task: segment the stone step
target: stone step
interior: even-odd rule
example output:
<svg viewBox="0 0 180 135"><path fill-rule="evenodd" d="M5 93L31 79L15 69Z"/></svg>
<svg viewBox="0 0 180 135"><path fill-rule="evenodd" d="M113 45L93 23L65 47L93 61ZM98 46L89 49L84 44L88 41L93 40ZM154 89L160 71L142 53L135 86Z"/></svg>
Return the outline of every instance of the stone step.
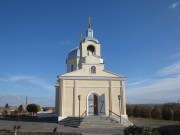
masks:
<svg viewBox="0 0 180 135"><path fill-rule="evenodd" d="M124 128L122 125L113 119L111 119L108 117L102 116L104 117L100 116L90 116L85 118L84 118L82 122L79 127L80 128L100 128L113 129Z"/></svg>
<svg viewBox="0 0 180 135"><path fill-rule="evenodd" d="M93 124L85 124L78 126L81 127L98 127L99 128L100 127L111 128L124 127L121 125L114 125L110 124L112 125L108 124L101 124L97 125Z"/></svg>
<svg viewBox="0 0 180 135"><path fill-rule="evenodd" d="M82 124L79 126L101 126L114 127L121 127L119 126L124 127L120 124Z"/></svg>
<svg viewBox="0 0 180 135"><path fill-rule="evenodd" d="M79 126L79 128L103 128L107 129L118 128L125 128L122 126L106 126L108 125L101 126L93 125L95 126L91 125L92 126L88 125L86 126Z"/></svg>
<svg viewBox="0 0 180 135"><path fill-rule="evenodd" d="M121 118L121 124L125 127L127 127L131 125L135 125L133 123L126 118L122 117ZM120 118L116 116L111 116L111 119L113 119L118 122L120 122Z"/></svg>
<svg viewBox="0 0 180 135"><path fill-rule="evenodd" d="M59 120L59 124L64 126L73 127L77 128L83 120L83 118L78 119L80 118L78 117L68 117L64 119L60 121Z"/></svg>
<svg viewBox="0 0 180 135"><path fill-rule="evenodd" d="M119 117L115 117L113 116L109 117L103 116L90 116L83 118L79 119L79 117L68 117L60 121L59 124L66 126L78 128L78 127L81 128L96 128L113 129L122 128L126 127L130 125L132 125L132 123L127 119L122 117L121 119L121 123L118 122L120 121Z"/></svg>

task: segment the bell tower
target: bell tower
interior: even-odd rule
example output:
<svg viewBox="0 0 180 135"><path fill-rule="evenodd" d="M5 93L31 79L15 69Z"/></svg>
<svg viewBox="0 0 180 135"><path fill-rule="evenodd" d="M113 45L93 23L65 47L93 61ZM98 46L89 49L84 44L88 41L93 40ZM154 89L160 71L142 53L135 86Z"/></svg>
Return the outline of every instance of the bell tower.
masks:
<svg viewBox="0 0 180 135"><path fill-rule="evenodd" d="M93 30L91 26L91 21L89 16L88 23L88 28L86 32L86 36L81 42L79 46L80 54L80 56L79 69L83 68L83 64L85 68L92 68L92 66L96 67L101 66L101 69L104 68L103 59L101 57L101 50L100 48L101 46L99 42L96 38L94 38L93 34Z"/></svg>
<svg viewBox="0 0 180 135"><path fill-rule="evenodd" d="M96 38L94 38L93 34L93 30L91 26L91 19L89 16L88 23L88 27L86 33L86 37L82 39L78 47L75 48L70 51L66 60L67 68L67 72L72 72L83 68L84 67L85 69L90 68L95 69L97 66L97 69L100 65L102 70L103 68L104 70L104 66L103 59L101 57L101 51L100 46L101 46L99 42Z"/></svg>
<svg viewBox="0 0 180 135"><path fill-rule="evenodd" d="M93 29L91 27L90 17L89 16L88 27L88 28L86 32L86 36L82 41L80 44L79 49L80 47L80 57L82 58L88 56L92 56L90 55L97 57L101 57L100 49L100 45L99 41L95 38L93 36Z"/></svg>

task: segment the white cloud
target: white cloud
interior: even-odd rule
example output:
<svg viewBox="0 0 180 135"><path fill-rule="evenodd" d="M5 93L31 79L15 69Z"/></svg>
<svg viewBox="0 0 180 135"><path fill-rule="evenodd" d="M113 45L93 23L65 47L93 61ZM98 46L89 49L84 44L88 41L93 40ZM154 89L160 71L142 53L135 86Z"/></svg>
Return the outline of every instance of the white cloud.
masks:
<svg viewBox="0 0 180 135"><path fill-rule="evenodd" d="M30 80L34 78L35 77L30 76L20 75L14 75L16 76L11 76L8 78L12 81L17 81L26 80Z"/></svg>
<svg viewBox="0 0 180 135"><path fill-rule="evenodd" d="M28 82L35 85L43 88L47 90L54 90L54 86L53 86L49 84L43 80L38 78L36 78L28 80Z"/></svg>
<svg viewBox="0 0 180 135"><path fill-rule="evenodd" d="M139 86L131 88L127 88L126 94L127 96L127 102L140 103L148 103L152 102L155 103L170 102L174 102L178 100L180 93L180 75L177 76L173 78L172 77L155 80L144 86ZM143 100L137 101L136 99L145 99ZM135 102L134 100L135 98Z"/></svg>
<svg viewBox="0 0 180 135"><path fill-rule="evenodd" d="M178 61L174 63L173 64L162 69L157 72L159 75L170 75L180 73L180 61Z"/></svg>
<svg viewBox="0 0 180 135"><path fill-rule="evenodd" d="M175 54L174 54L167 58L180 58L180 52ZM180 20L180 15L179 18Z"/></svg>
<svg viewBox="0 0 180 135"><path fill-rule="evenodd" d="M178 2L172 3L169 7L169 8L174 9L179 5L179 0Z"/></svg>
<svg viewBox="0 0 180 135"><path fill-rule="evenodd" d="M158 103L173 102L177 102L178 99L179 101L180 89L180 61L178 61L162 69L157 72L160 76L161 74L163 78L157 78L153 80L148 81L150 79L145 79L146 81L140 81L140 85L133 85L133 87L130 87L127 85L126 93L127 97L127 103ZM174 75L172 76L164 76L166 75ZM138 81L137 83L133 83L135 84L139 84Z"/></svg>
<svg viewBox="0 0 180 135"><path fill-rule="evenodd" d="M19 85L17 84L16 83L16 82L20 82L19 86L20 85L22 85L22 83L27 83L31 85L33 87L39 87L46 90L52 90L50 91L54 90L54 86L52 85L51 85L44 80L34 76L20 75L14 75L12 76L12 75L5 78L1 78L1 80L7 81L5 82L9 84L7 85L13 85L15 83L16 85L17 86Z"/></svg>
<svg viewBox="0 0 180 135"><path fill-rule="evenodd" d="M4 78L0 78L0 81L3 82L7 83L8 81L8 80Z"/></svg>
<svg viewBox="0 0 180 135"><path fill-rule="evenodd" d="M137 81L132 83L126 84L126 86L131 86L143 84L150 81L150 79L142 79L144 80Z"/></svg>
<svg viewBox="0 0 180 135"><path fill-rule="evenodd" d="M41 91L37 92L38 89L39 90L47 90L53 92L54 90L54 86L50 84L46 81L45 80L35 76L21 75L9 75L2 78L1 76L0 80L1 84L2 84L0 90L2 92L0 95L0 106L4 106L7 103L9 103L9 105L16 105L18 106L23 103L25 104L25 98L27 96L17 95L5 95L1 94L4 93L4 89L8 89L8 91L13 91L10 93L16 94L22 93L21 92L22 89L24 94L30 93L29 91L25 92L24 90L29 89L35 90L38 94L44 91ZM28 96L28 99L29 103L35 103L39 104L43 106L54 106L54 97L42 97L42 96L44 93L39 97L32 96ZM17 89L17 93L14 91L13 90L13 89ZM50 96L49 94L48 96Z"/></svg>

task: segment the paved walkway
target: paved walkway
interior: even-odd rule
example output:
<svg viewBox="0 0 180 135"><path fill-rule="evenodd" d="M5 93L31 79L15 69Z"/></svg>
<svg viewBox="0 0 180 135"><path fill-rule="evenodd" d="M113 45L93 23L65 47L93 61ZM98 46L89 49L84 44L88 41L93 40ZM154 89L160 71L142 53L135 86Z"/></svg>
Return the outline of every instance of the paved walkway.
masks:
<svg viewBox="0 0 180 135"><path fill-rule="evenodd" d="M124 135L123 130L122 128L111 129L105 128L107 129L88 128L84 129L80 128L76 128L66 127L58 124L54 122L43 122L33 121L35 122L29 121L20 121L21 128L20 131L29 131L34 132L38 131L47 132L52 132L55 127L57 127L57 132L71 132L82 133L84 135L117 135ZM0 118L0 129L8 129L12 130L13 126L17 123L15 119L8 119Z"/></svg>

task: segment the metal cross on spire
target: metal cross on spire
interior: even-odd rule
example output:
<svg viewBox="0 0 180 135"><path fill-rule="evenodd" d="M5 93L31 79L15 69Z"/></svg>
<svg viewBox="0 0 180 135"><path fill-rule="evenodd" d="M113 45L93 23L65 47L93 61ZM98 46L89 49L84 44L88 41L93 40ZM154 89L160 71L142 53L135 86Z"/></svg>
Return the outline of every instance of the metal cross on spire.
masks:
<svg viewBox="0 0 180 135"><path fill-rule="evenodd" d="M83 39L83 34L81 32L80 36L80 40L82 43Z"/></svg>
<svg viewBox="0 0 180 135"><path fill-rule="evenodd" d="M88 17L88 28L91 29L91 23L90 20L91 22L91 17Z"/></svg>

